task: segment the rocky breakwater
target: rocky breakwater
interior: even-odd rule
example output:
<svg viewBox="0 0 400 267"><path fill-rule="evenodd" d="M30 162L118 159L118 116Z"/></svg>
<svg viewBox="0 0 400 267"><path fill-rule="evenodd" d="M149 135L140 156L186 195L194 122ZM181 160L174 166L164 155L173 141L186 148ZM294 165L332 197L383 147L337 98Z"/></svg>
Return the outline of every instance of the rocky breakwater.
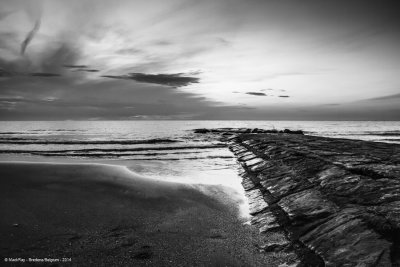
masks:
<svg viewBox="0 0 400 267"><path fill-rule="evenodd" d="M252 223L258 227L261 234L273 231L284 232L287 242L268 243L263 247L267 252L290 248L297 252L303 266L400 266L400 145L353 140L328 138L286 133L236 133L232 130L224 137L231 150L237 157L242 167L242 183L249 201L252 215Z"/></svg>

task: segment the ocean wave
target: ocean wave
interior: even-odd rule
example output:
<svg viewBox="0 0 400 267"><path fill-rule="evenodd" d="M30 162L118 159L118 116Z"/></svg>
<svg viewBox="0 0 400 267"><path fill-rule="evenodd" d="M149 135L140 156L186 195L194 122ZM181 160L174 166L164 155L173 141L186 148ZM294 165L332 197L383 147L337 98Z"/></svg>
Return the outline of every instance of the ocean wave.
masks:
<svg viewBox="0 0 400 267"><path fill-rule="evenodd" d="M373 141L383 142L387 142L385 141L392 142L396 142L400 143L400 138L386 138L382 139L377 139Z"/></svg>
<svg viewBox="0 0 400 267"><path fill-rule="evenodd" d="M120 148L122 149L112 148L109 149L105 148L97 148L73 150L17 150L19 149L11 150L0 150L0 153L5 154L45 154L43 153L50 154L55 154L74 155L79 153L94 154L92 152L113 152L117 153L120 152L149 151L172 150L200 149L207 149L222 148L227 146L224 144L214 144L216 145L192 146L175 146L153 147L148 147L126 148Z"/></svg>
<svg viewBox="0 0 400 267"><path fill-rule="evenodd" d="M394 130L390 130L392 131L374 131L356 132L351 132L336 134L345 136L347 135L356 136L400 136L400 131Z"/></svg>
<svg viewBox="0 0 400 267"><path fill-rule="evenodd" d="M25 131L23 132L0 132L0 135L15 135L19 134L20 135L25 135L29 133Z"/></svg>
<svg viewBox="0 0 400 267"><path fill-rule="evenodd" d="M400 131L390 131L376 132L372 131L366 132L348 132L344 133L330 132L331 133L306 131L304 133L308 135L313 135L329 137L338 138L359 137L357 138L362 139L369 136L372 137L382 136L383 137L400 137Z"/></svg>
<svg viewBox="0 0 400 267"><path fill-rule="evenodd" d="M143 155L143 154L91 154L71 154L67 157L76 158L98 158L109 159L114 158L134 160L187 160L210 159L233 159L235 156L216 155L204 156L191 156L187 157L183 156L175 157L161 157L163 156L158 157L150 154ZM40 156L63 157L67 155L62 154L48 154L44 153L42 154L33 154ZM141 157L135 157L137 156L143 156Z"/></svg>
<svg viewBox="0 0 400 267"><path fill-rule="evenodd" d="M370 132L365 135L381 136L400 136L400 131L389 131L387 132Z"/></svg>
<svg viewBox="0 0 400 267"><path fill-rule="evenodd" d="M236 157L232 156L206 156L204 157L188 157L170 158L130 158L130 160L163 160L161 161L170 160L191 160L208 159L233 159Z"/></svg>
<svg viewBox="0 0 400 267"><path fill-rule="evenodd" d="M35 134L35 135L43 133L56 132L87 132L87 130L81 130L63 129L36 129L32 130L18 131L0 132L0 135L9 135L18 134L22 135Z"/></svg>
<svg viewBox="0 0 400 267"><path fill-rule="evenodd" d="M144 144L153 144L174 143L180 142L182 141L171 139L158 139L136 140L67 140L45 140L35 139L17 138L13 138L0 138L0 144L43 144L48 145L46 144L65 145L98 145L117 144L121 145Z"/></svg>
<svg viewBox="0 0 400 267"><path fill-rule="evenodd" d="M86 132L86 130L78 129L80 130L68 129L51 129L53 130L47 129L37 129L33 130L30 131L34 132L54 132L52 131L57 132L61 131L64 132Z"/></svg>
<svg viewBox="0 0 400 267"><path fill-rule="evenodd" d="M82 157L91 156L97 157L106 156L104 157L111 156L159 156L178 155L193 154L197 154L204 153L204 151L199 150L201 151L193 151L185 152L187 151L172 152L150 153L124 153L118 152L112 153L112 152L90 153L85 153L75 152L75 151L71 153L47 152L31 152L31 154L47 156L78 156Z"/></svg>

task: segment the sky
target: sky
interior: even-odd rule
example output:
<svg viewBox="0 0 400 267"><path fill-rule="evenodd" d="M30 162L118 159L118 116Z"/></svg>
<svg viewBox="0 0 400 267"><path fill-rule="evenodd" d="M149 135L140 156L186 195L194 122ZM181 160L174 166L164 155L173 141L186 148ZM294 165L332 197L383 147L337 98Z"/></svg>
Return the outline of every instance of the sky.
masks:
<svg viewBox="0 0 400 267"><path fill-rule="evenodd" d="M301 0L99 0L0 0L0 120L114 120L159 119L302 120L400 120L400 5L391 0Z"/></svg>

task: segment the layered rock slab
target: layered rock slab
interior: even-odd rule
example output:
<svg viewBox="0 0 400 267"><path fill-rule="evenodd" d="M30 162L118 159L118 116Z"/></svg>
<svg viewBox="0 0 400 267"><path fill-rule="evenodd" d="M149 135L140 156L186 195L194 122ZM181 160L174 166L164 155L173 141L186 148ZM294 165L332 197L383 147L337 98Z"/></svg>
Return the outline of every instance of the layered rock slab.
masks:
<svg viewBox="0 0 400 267"><path fill-rule="evenodd" d="M380 266L399 266L400 258L400 145L377 143L355 140L337 139L291 134L240 134L229 139L230 148L237 157L243 169L243 185L246 191L258 190L252 208L257 211L252 222L260 228L261 223L266 226L265 231L270 231L279 228L283 229L293 244L298 242L321 258L323 263L313 262L314 266ZM281 245L267 245L269 251ZM267 206L261 202L260 192ZM254 207L260 203L260 209Z"/></svg>

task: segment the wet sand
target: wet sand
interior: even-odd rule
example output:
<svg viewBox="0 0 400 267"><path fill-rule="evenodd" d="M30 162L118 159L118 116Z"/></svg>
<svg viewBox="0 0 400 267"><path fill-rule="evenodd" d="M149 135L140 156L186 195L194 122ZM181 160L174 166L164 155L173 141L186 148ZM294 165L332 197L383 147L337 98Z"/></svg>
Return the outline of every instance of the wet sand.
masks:
<svg viewBox="0 0 400 267"><path fill-rule="evenodd" d="M71 258L72 264L80 266L114 266L118 265L143 266L277 266L285 260L280 254L260 253L258 248L263 242L262 238L253 227L243 224L243 220L238 216L240 199L234 190L222 186L192 185L167 182L142 177L121 166L97 164L24 163L0 163L0 241L1 257L18 258Z"/></svg>

